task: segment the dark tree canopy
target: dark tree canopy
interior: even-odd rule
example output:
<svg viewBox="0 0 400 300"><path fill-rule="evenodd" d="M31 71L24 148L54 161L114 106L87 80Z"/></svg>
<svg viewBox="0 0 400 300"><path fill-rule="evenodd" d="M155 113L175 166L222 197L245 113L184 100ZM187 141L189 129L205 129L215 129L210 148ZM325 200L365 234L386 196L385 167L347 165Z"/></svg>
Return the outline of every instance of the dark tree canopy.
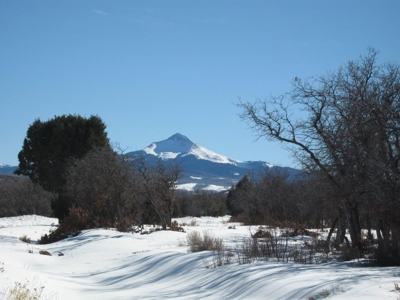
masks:
<svg viewBox="0 0 400 300"><path fill-rule="evenodd" d="M51 192L55 192L60 194L65 184L65 169L69 160L83 158L87 152L96 147L103 147L109 145L109 141L105 130L106 126L99 116L92 116L89 118L85 118L78 115L64 115L55 117L49 121L43 122L39 119L36 120L29 126L26 137L24 140L22 150L18 153L19 165L16 174L29 176L34 182L38 182L44 189Z"/></svg>

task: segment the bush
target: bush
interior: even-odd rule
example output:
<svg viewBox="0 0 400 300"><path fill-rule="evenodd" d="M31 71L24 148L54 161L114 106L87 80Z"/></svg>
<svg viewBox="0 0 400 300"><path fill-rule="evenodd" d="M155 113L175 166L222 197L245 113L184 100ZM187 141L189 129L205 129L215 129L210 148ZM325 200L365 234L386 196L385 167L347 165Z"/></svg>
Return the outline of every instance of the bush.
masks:
<svg viewBox="0 0 400 300"><path fill-rule="evenodd" d="M197 252L210 250L210 251L214 250L221 251L223 248L223 243L222 238L218 238L213 235L211 231L207 230L203 230L203 235L197 231L192 231L188 232L186 238L187 244L189 247L188 251L191 252Z"/></svg>
<svg viewBox="0 0 400 300"><path fill-rule="evenodd" d="M210 268L214 268L229 264L231 263L233 256L234 258L234 253L224 247L220 248L222 249L214 250L212 252L212 257L210 260L204 259L203 262L204 266L208 269Z"/></svg>
<svg viewBox="0 0 400 300"><path fill-rule="evenodd" d="M272 235L270 231L265 227L261 226L260 225L255 233L251 233L251 237L254 238L270 238Z"/></svg>
<svg viewBox="0 0 400 300"><path fill-rule="evenodd" d="M311 241L307 241L302 245L290 243L290 237L285 233L279 236L276 231L271 231L267 230L263 227L259 227L257 231L249 237L243 239L241 243L236 246L236 253L239 264L248 264L256 261L273 259L273 260L289 262L290 261L303 264L326 261L328 254L325 241L320 240L316 237L312 237Z"/></svg>
<svg viewBox="0 0 400 300"><path fill-rule="evenodd" d="M185 232L185 231L182 224L178 224L178 222L177 221L173 221L171 224L170 230L173 231L181 232Z"/></svg>
<svg viewBox="0 0 400 300"><path fill-rule="evenodd" d="M51 253L46 250L40 250L39 253L40 255L53 256L50 254Z"/></svg>
<svg viewBox="0 0 400 300"><path fill-rule="evenodd" d="M59 241L67 238L70 236L75 236L79 234L83 230L89 228L89 217L87 212L83 209L79 207L74 207L70 209L70 213L59 226L56 230L52 231L48 234L43 235L38 242L40 244L47 244Z"/></svg>
<svg viewBox="0 0 400 300"><path fill-rule="evenodd" d="M31 239L28 237L26 236L28 235L24 235L20 237L19 240L26 243L30 244L31 243Z"/></svg>

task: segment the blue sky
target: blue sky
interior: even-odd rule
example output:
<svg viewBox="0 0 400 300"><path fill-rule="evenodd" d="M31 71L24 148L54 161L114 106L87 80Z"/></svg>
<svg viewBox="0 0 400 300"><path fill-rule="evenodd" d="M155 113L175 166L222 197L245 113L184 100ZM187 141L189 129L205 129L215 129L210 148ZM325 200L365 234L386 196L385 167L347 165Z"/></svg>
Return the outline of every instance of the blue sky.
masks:
<svg viewBox="0 0 400 300"><path fill-rule="evenodd" d="M20 150L29 125L38 118L44 121L63 114L98 115L106 122L109 139L132 151L144 148L152 142L163 140L178 132L210 150L240 160L261 160L286 166L296 165L282 145L257 139L246 124L238 118L240 111L236 106L239 97L244 101L252 101L288 92L292 78L320 75L366 53L369 46L380 51L379 62L399 62L400 51L399 26L400 1L322 1L318 0L290 1L215 0L103 1L18 1L0 0L0 163L18 165L17 155Z"/></svg>

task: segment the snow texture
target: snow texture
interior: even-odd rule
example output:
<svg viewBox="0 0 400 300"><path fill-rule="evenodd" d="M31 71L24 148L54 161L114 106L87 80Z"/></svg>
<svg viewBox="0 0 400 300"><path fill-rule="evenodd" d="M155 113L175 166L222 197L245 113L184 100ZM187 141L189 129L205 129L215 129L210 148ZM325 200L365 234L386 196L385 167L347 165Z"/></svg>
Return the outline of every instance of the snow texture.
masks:
<svg viewBox="0 0 400 300"><path fill-rule="evenodd" d="M44 299L189 299L322 299L327 295L323 291L331 291L327 299L398 299L400 293L394 289L394 283L399 283L400 269L395 267L377 268L361 267L355 262L340 263L334 262L312 265L306 265L290 263L265 262L243 265L235 263L212 269L205 268L203 261L212 257L212 252L187 253L187 246L182 246L186 233L166 231L159 231L146 235L118 232L112 229L85 230L78 236L47 245L38 245L34 243L41 235L53 228L58 220L34 216L21 217L0 219L0 240L0 299L4 299L3 290L17 282L22 282L26 279L44 286ZM184 226L187 232L195 230L200 232L207 229L223 239L226 245L233 246L249 235L250 227L236 224L236 229L229 229L228 216L217 218L206 217L200 218L187 217L176 220L180 223L196 223L196 226ZM18 239L25 234L33 240L33 244L26 244ZM39 250L48 250L53 256L40 255Z"/></svg>

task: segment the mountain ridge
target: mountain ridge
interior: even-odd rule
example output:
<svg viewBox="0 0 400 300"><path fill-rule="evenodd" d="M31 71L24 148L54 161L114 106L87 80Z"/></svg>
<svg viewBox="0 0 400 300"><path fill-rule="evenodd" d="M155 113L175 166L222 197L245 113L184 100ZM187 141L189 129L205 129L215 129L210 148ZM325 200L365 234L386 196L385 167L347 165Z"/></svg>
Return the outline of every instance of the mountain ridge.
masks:
<svg viewBox="0 0 400 300"><path fill-rule="evenodd" d="M127 155L134 159L139 157L143 157L150 161L160 159L167 162L178 161L184 172L184 176L177 184L178 189L192 190L196 189L220 191L226 190L237 183L243 176L252 172L260 172L266 169L277 170L284 170L288 171L292 174L297 173L298 170L292 168L275 166L263 161L241 161L219 154L200 145L192 141L184 135L177 133L164 140L152 143L144 149L127 153Z"/></svg>

